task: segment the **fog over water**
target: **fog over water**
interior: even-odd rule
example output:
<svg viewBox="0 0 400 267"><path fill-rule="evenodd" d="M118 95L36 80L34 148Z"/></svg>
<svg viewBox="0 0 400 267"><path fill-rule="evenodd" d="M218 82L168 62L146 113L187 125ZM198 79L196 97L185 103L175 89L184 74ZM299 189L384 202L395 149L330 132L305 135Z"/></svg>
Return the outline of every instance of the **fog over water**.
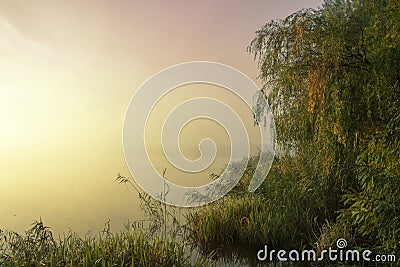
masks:
<svg viewBox="0 0 400 267"><path fill-rule="evenodd" d="M214 1L79 1L30 1L2 0L0 4L0 229L8 229L20 232L29 228L33 221L40 218L58 234L70 229L80 234L100 231L109 219L113 230L120 230L128 220L134 220L142 216L135 190L115 182L116 175L130 176L124 158L122 147L122 126L126 109L133 94L146 79L162 69L180 63L197 60L215 61L229 65L243 72L259 85L256 61L245 51L258 29L269 20L283 17L302 8L319 6L322 1L313 0L249 1L230 0ZM215 86L205 85L193 85L180 88L163 98L150 116L147 132L149 155L156 169L161 172L166 167L166 178L176 183L189 186L204 184L210 181L210 174L222 170L229 156L229 138L222 127L209 120L195 120L182 130L180 142L184 156L195 160L199 155L198 144L205 136L215 140L219 153L211 167L190 177L171 166L163 156L160 144L160 129L166 114L175 106L193 96L210 96L230 103L243 118L252 139L252 152L257 152L258 135L254 129L251 113L238 98Z"/></svg>

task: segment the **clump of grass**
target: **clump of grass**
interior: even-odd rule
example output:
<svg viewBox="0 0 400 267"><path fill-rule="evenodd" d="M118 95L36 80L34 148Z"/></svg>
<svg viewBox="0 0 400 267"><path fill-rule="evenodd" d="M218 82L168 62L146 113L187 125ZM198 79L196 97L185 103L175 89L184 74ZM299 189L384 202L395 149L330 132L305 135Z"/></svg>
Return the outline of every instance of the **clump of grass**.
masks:
<svg viewBox="0 0 400 267"><path fill-rule="evenodd" d="M300 172L292 171L301 168L296 168L297 162L292 158L276 160L265 182L255 193L248 193L247 188L255 170L249 166L239 184L222 200L211 204L193 213L188 216L188 225L191 232L191 237L203 248L213 247L229 243L257 247L267 245L271 247L293 249L301 249L312 246L317 239L319 230L324 221L324 206L318 194L309 180Z"/></svg>
<svg viewBox="0 0 400 267"><path fill-rule="evenodd" d="M99 235L94 236L88 235L83 238L72 232L65 234L57 240L53 237L52 233L49 228L41 220L35 222L30 230L26 231L23 235L10 231L0 231L0 266L104 266L208 266L210 263L208 258L199 256L194 260L186 250L187 248L186 244L175 239L170 239L166 240L155 236L151 237L145 233L136 229L132 230L127 230L117 233L111 233L109 222Z"/></svg>
<svg viewBox="0 0 400 267"><path fill-rule="evenodd" d="M355 247L356 243L355 240L355 236L352 232L350 225L338 222L331 223L327 220L325 224L322 227L320 236L318 240L315 244L316 249L318 253L325 249L325 250L331 247L336 247L336 241L341 238L345 238L348 243L347 247Z"/></svg>

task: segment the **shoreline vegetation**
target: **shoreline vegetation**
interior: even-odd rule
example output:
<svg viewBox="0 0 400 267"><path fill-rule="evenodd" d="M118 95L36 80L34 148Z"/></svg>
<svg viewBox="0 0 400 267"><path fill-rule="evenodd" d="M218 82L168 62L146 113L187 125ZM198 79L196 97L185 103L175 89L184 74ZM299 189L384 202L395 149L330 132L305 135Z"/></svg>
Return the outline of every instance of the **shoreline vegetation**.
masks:
<svg viewBox="0 0 400 267"><path fill-rule="evenodd" d="M330 247L336 248L337 239L347 239L346 248L362 250L369 249L375 254L394 255L395 261L382 263L386 266L397 266L400 262L400 23L400 2L393 0L355 0L351 1L327 0L320 8L300 10L284 19L269 22L257 32L248 49L258 62L263 88L274 115L277 131L278 145L282 151L277 155L267 178L260 188L252 195L246 194L251 168L239 184L223 201L209 205L189 217L189 225L193 230L197 243L206 248L212 245L232 243L259 247L263 245L276 249L313 249L320 252ZM323 264L375 265L377 262L324 262Z"/></svg>
<svg viewBox="0 0 400 267"><path fill-rule="evenodd" d="M284 19L268 22L256 34L248 49L258 62L263 89L273 113L277 130L277 142L280 150L264 183L253 193L248 193L247 189L253 170L249 164L243 177L232 191L220 200L182 215L181 209L168 207L138 191L142 209L149 219L147 227L140 229L134 223L121 233L110 233L108 224L100 235L81 238L72 232L56 240L42 221L35 222L32 228L22 235L9 231L0 231L0 266L208 266L214 264L217 252L227 246L254 248L254 254L265 245L274 249L313 249L319 253L329 247L336 248L336 240L344 238L349 249L369 249L375 254L395 255L395 262L385 262L381 266L397 266L400 261L400 2L396 0L325 0L321 8L300 10ZM376 262L322 262L323 266L332 265L375 266ZM129 178L117 176L118 182L135 186ZM187 217L185 223L180 222L183 215ZM190 255L195 251L199 251L198 255Z"/></svg>
<svg viewBox="0 0 400 267"><path fill-rule="evenodd" d="M188 252L189 247L185 242L181 242L174 238L163 239L155 235L150 235L146 232L136 229L130 225L126 225L127 230L115 233L110 232L110 224L106 223L103 231L97 235L88 235L81 237L71 231L56 239L53 236L49 228L40 220L33 223L31 228L22 235L11 231L0 231L0 266L85 266L89 267L94 266L210 266L211 262L211 254L207 256L198 255L195 257Z"/></svg>
<svg viewBox="0 0 400 267"><path fill-rule="evenodd" d="M41 219L32 223L32 227L23 234L7 230L0 230L0 266L80 266L84 267L99 266L188 266L198 267L213 265L214 252L203 253L195 249L195 245L188 236L188 230L185 225L181 223L181 217L180 210L176 208L170 208L147 195L138 191L131 179L118 175L116 181L120 183L129 184L137 191L145 219L126 223L124 230L117 232L111 231L111 225L109 221L105 223L103 230L97 234L89 233L82 237L70 231L55 239L49 227L45 225Z"/></svg>
<svg viewBox="0 0 400 267"><path fill-rule="evenodd" d="M274 249L313 249L319 253L325 249L337 247L337 239L346 239L346 248L362 250L369 249L376 255L394 255L394 262L384 262L383 266L398 266L400 262L400 23L400 2L396 0L326 0L320 9L302 9L284 19L268 22L256 34L248 49L258 62L263 89L274 115L280 152L276 157L268 176L260 188L253 194L246 193L252 170L249 168L237 187L221 201L209 205L190 215L188 223L198 244L204 248L218 245L233 244L260 247L264 245ZM376 262L323 262L324 266L341 264L375 266Z"/></svg>

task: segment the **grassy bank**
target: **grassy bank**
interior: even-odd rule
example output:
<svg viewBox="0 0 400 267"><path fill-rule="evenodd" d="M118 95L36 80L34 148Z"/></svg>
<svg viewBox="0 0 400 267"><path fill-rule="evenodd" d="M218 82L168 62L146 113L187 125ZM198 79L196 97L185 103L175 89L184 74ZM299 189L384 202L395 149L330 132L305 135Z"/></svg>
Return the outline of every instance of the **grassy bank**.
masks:
<svg viewBox="0 0 400 267"><path fill-rule="evenodd" d="M202 208L188 216L188 226L191 232L190 237L205 251L222 249L227 246L241 247L255 252L266 245L272 249L298 250L313 249L318 253L330 247L336 249L336 241L341 238L346 239L348 248L361 250L369 249L378 254L394 254L399 259L394 246L388 249L375 239L358 235L351 223L341 217L329 221L329 207L324 200L331 196L326 195L326 191L300 171L305 167L300 158L284 158L276 160L267 179L256 193L248 193L247 189L253 170L248 168L243 179L239 183L225 198ZM371 266L366 263L356 263L356 266ZM399 263L391 263L387 262L385 266L395 266ZM326 260L325 265L335 264Z"/></svg>
<svg viewBox="0 0 400 267"><path fill-rule="evenodd" d="M0 266L80 266L84 267L99 266L208 266L211 264L210 257L204 257L200 255L192 255L189 250L190 246L183 240L170 237L166 239L158 237L160 235L151 235L147 232L127 226L127 230L117 233L112 233L108 222L102 232L97 235L88 235L81 237L74 233L70 232L56 239L48 227L44 225L42 221L38 221L33 224L31 228L23 234L19 234L11 231L4 231L0 230Z"/></svg>
<svg viewBox="0 0 400 267"><path fill-rule="evenodd" d="M315 191L311 190L311 185L305 178L301 180L301 174L288 172L294 168L295 161L280 160L275 162L268 179L256 193L251 194L247 193L247 187L252 176L253 170L248 168L244 177L233 191L226 197L220 201L207 206L188 216L188 225L192 232L192 236L202 248L232 243L256 247L265 245L278 248L293 248L300 249L309 246L316 241L319 227L323 224L324 207L320 205Z"/></svg>

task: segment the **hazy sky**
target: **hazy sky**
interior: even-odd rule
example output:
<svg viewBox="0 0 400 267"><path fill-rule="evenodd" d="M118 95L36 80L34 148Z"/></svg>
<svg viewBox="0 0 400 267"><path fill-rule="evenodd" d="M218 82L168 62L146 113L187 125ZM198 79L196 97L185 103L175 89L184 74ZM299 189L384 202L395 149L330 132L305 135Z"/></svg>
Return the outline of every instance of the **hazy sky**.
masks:
<svg viewBox="0 0 400 267"><path fill-rule="evenodd" d="M127 190L113 181L118 173L129 176L122 153L122 126L125 111L134 92L150 76L166 67L184 62L198 60L216 61L236 68L255 80L258 74L256 61L245 51L258 29L269 20L284 17L302 8L319 6L322 1L313 0L245 1L233 0L141 1L134 0L98 1L36 1L0 0L0 228L10 228L20 231L27 228L32 221L40 217L57 231L70 227L74 230L82 233L90 229L96 229L109 219L116 227L137 214L137 205L133 190ZM214 135L225 136L216 126L210 126Z"/></svg>

